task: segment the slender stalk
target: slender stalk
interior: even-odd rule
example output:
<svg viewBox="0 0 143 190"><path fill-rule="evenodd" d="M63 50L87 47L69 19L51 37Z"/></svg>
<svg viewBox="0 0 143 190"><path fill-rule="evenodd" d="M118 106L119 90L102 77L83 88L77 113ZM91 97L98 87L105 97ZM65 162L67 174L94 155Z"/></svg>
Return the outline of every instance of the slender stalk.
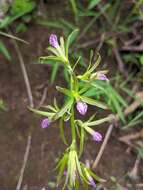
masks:
<svg viewBox="0 0 143 190"><path fill-rule="evenodd" d="M74 102L71 109L71 115L70 122L71 126L72 138L72 142L76 141L76 133L74 123ZM74 78L71 74L71 80L70 84L71 92L74 88Z"/></svg>
<svg viewBox="0 0 143 190"><path fill-rule="evenodd" d="M76 141L76 134L74 122L74 106L72 106L71 113L71 117L70 121L71 125L72 139L72 143L74 141Z"/></svg>

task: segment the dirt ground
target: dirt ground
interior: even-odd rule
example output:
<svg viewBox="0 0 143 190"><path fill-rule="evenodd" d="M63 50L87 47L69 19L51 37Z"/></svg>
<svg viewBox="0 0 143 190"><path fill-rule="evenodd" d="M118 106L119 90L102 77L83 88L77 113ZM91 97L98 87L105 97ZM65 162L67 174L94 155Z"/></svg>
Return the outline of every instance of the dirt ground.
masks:
<svg viewBox="0 0 143 190"><path fill-rule="evenodd" d="M44 130L40 128L40 123L41 117L35 115L28 110L28 101L23 78L18 59L12 44L11 40L5 40L12 54L12 62L8 62L2 57L0 57L0 98L3 99L7 106L7 111L0 111L0 186L0 190L14 190L16 187L20 173L26 146L28 134L31 132L32 138L30 153L24 175L24 179L22 185L22 189L35 190L40 190L44 187L48 190L53 188L49 184L54 184L56 177L54 169L57 159L65 148L59 136L59 131L57 123L53 124L49 128ZM48 80L51 70L50 66L37 64L37 58L43 54L45 49L48 44L48 36L51 31L44 29L37 25L32 24L29 28L28 31L20 36L31 44L25 45L19 42L19 46L23 56L32 88L35 107L39 104L45 87L49 87L45 104L51 103L53 96L59 97L53 85L52 87ZM126 175L133 167L136 157L132 152L128 153L126 152L127 146L118 141L118 137L125 134L119 129L115 129L111 137L104 153L101 161L97 168L96 173L108 181L105 185L110 190L112 189L112 184L110 178L112 176L116 177L117 181L122 185L126 187L127 184L132 182L126 180ZM86 146L86 150L83 157L84 162L87 159L94 160L101 145L93 142L89 139ZM59 78L55 83L59 85L64 82L60 73ZM130 190L140 190L143 188L135 188L132 184L131 188L127 187ZM102 126L101 130L104 134L108 126ZM58 189L54 187L53 189Z"/></svg>

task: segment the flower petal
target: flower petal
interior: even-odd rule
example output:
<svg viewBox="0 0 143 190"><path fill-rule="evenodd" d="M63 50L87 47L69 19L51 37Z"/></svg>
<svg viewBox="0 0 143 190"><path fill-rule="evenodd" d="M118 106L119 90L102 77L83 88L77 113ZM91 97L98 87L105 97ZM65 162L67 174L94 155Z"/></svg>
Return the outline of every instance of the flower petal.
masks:
<svg viewBox="0 0 143 190"><path fill-rule="evenodd" d="M101 73L99 73L97 77L97 79L105 81L109 81L109 80L105 74Z"/></svg>
<svg viewBox="0 0 143 190"><path fill-rule="evenodd" d="M84 102L81 101L77 102L77 103L76 107L78 111L81 115L85 115L87 111L88 107L88 105Z"/></svg>
<svg viewBox="0 0 143 190"><path fill-rule="evenodd" d="M57 38L58 37L54 34L51 34L49 38L49 41L50 45L54 47L55 48L57 48L59 45Z"/></svg>
<svg viewBox="0 0 143 190"><path fill-rule="evenodd" d="M93 133L92 131L93 140L98 142L102 141L102 135L98 132L94 131Z"/></svg>
<svg viewBox="0 0 143 190"><path fill-rule="evenodd" d="M50 124L50 122L48 118L46 118L42 120L41 125L41 126L43 129L48 127Z"/></svg>

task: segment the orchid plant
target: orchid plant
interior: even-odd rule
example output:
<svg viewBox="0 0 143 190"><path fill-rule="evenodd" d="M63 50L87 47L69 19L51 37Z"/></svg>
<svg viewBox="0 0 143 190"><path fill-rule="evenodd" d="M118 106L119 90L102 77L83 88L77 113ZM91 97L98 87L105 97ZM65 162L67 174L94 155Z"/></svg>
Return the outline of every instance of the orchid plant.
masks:
<svg viewBox="0 0 143 190"><path fill-rule="evenodd" d="M66 97L64 104L61 106L58 104L56 98L54 98L53 105L44 106L46 110L39 110L30 108L32 111L45 117L41 123L41 127L44 129L49 127L54 122L58 119L62 139L67 147L61 158L58 163L56 168L59 172L57 176L57 185L58 185L64 181L63 190L66 186L70 189L79 189L80 184L85 187L91 186L96 187L96 182L102 182L106 181L99 177L85 164L80 159L83 153L86 136L88 134L92 137L93 141L97 142L101 142L103 138L103 135L97 131L92 128L95 126L101 124L105 122L112 121L110 116L100 119L96 120L94 114L87 120L83 119L83 120L76 118L75 111L79 112L80 116L85 116L88 110L88 105L96 106L96 107L104 109L108 109L106 104L98 101L85 95L92 87L92 83L98 80L103 80L106 84L109 81L106 75L107 71L95 71L101 60L100 56L97 52L96 60L94 60L94 56L92 50L90 56L89 64L85 72L79 75L75 70L80 58L74 64L70 61L69 56L69 47L72 41L73 37L79 30L74 30L68 37L66 41L61 36L59 42L56 34L51 34L49 39L50 47L47 49L53 54L49 56L40 57L40 62L45 63L50 60L54 62L59 62L63 67L67 69L70 79L70 83L67 88L57 86L56 89ZM68 123L68 127L71 132L71 139L67 141L64 131L65 123Z"/></svg>

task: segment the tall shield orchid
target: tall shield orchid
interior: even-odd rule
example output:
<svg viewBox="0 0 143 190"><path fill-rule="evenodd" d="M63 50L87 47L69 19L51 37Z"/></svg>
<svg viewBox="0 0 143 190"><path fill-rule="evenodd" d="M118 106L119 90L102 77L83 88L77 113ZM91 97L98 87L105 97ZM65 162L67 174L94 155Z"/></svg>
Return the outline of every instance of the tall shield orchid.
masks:
<svg viewBox="0 0 143 190"><path fill-rule="evenodd" d="M88 135L92 137L94 147L94 143L100 143L105 136L98 131L92 128L105 122L110 122L111 118L109 116L101 119L95 120L93 115L88 120L86 115L89 110L89 105L94 106L100 109L108 109L107 105L103 103L88 96L88 92L92 89L92 85L98 80L101 80L106 83L109 81L106 75L106 71L96 71L101 59L100 55L97 52L96 60L93 59L93 53L91 52L89 64L85 72L81 74L76 74L79 72L75 70L76 66L80 58L74 64L70 61L69 56L69 47L74 37L78 32L78 30L74 30L69 36L65 42L63 36L59 39L55 34L51 34L49 38L49 43L51 46L47 49L53 54L49 56L40 57L40 63L47 63L47 61L58 62L67 70L70 80L67 88L58 86L56 88L59 93L62 93L65 98L65 100L62 106L58 104L56 98L54 98L53 105L49 105L44 108L47 110L39 110L30 108L31 110L40 115L45 116L41 123L41 127L45 130L49 130L52 123L58 120L62 139L67 147L65 151L61 157L57 165L56 169L58 170L57 181L57 185L64 181L63 186L64 190L67 186L70 189L79 189L80 185L84 187L91 186L96 187L96 182L104 182L104 180L99 177L88 167L82 162L81 163L81 158L84 150L85 138ZM65 122L68 122L69 126L68 128L71 132L71 138L66 138L64 132ZM77 117L81 115L82 120Z"/></svg>

